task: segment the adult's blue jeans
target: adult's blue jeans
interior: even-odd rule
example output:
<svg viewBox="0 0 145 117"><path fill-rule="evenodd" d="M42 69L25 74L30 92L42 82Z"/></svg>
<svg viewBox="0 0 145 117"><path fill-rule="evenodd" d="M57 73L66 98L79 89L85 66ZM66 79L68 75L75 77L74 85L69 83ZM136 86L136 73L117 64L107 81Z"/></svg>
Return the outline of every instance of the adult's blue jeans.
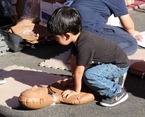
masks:
<svg viewBox="0 0 145 117"><path fill-rule="evenodd" d="M124 50L127 55L131 55L135 53L137 49L138 46L137 43L136 39L127 33L123 28L116 26L106 25L104 28L98 31L95 30L94 33L99 36L107 39L111 40L116 43Z"/></svg>
<svg viewBox="0 0 145 117"><path fill-rule="evenodd" d="M85 71L83 79L86 85L92 89L93 90L100 93L100 94L104 93L103 94L109 97L111 97L117 95L117 93L121 92L122 88L119 84L115 82L116 80L116 79L120 78L123 74L127 72L129 67L123 68L117 67L117 66L110 63L111 64L104 64L98 65L91 67L87 68Z"/></svg>

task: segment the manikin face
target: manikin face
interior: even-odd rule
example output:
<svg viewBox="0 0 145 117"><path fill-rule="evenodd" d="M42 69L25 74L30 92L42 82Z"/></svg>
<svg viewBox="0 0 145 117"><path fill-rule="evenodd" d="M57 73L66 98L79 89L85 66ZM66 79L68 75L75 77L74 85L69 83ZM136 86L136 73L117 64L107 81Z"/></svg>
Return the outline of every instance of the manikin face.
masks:
<svg viewBox="0 0 145 117"><path fill-rule="evenodd" d="M36 98L44 98L48 96L48 89L45 87L39 87L36 85L34 86L30 89L29 89L22 93L22 95L24 95L26 97L31 98L29 97L33 98L31 97Z"/></svg>
<svg viewBox="0 0 145 117"><path fill-rule="evenodd" d="M24 90L26 91L22 92L19 98L19 100L20 104L27 108L34 109L36 109L44 107L50 104L52 104L53 100L52 96L48 94L48 88L46 87L39 87L36 85L34 86L30 89Z"/></svg>

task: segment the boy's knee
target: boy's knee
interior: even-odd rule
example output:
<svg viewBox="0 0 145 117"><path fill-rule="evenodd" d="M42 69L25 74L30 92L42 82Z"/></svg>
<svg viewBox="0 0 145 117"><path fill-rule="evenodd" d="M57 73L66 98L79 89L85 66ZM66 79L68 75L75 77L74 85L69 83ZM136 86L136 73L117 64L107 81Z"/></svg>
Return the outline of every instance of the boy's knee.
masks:
<svg viewBox="0 0 145 117"><path fill-rule="evenodd" d="M84 74L85 79L93 78L92 77L92 71L89 69L85 71Z"/></svg>

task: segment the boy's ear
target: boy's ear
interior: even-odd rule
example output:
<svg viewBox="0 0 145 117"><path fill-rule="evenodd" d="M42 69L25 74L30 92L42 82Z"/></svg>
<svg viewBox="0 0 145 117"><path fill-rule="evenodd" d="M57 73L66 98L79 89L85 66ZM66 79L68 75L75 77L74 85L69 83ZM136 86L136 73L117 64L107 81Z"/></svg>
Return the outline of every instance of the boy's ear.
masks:
<svg viewBox="0 0 145 117"><path fill-rule="evenodd" d="M66 33L65 37L66 35L66 40L70 39L71 36L70 33Z"/></svg>

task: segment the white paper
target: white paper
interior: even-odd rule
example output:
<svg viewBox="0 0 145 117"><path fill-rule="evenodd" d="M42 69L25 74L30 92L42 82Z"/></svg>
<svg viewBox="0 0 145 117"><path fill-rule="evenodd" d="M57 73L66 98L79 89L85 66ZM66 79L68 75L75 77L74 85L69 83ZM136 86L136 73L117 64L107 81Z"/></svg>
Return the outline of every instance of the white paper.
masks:
<svg viewBox="0 0 145 117"><path fill-rule="evenodd" d="M145 31L143 32L141 32L141 33L143 37L143 41L137 41L139 46L144 47L145 49Z"/></svg>

